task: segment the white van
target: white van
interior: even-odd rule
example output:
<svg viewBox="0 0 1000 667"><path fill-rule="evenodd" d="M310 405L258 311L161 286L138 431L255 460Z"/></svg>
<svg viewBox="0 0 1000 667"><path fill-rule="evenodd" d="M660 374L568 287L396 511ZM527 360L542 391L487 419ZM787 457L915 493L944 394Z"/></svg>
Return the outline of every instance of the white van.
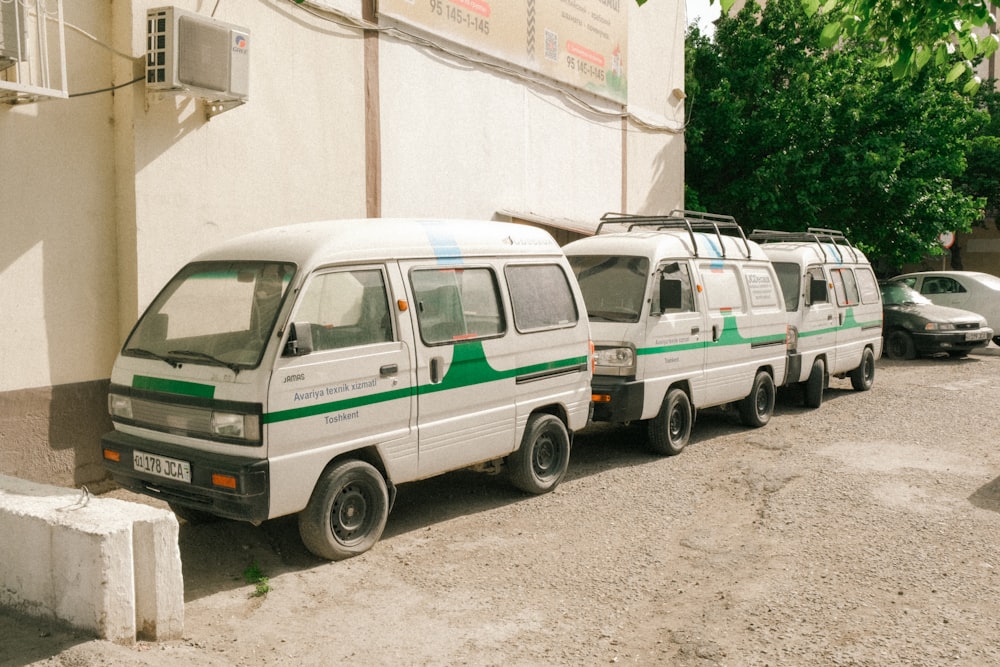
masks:
<svg viewBox="0 0 1000 667"><path fill-rule="evenodd" d="M679 453L687 444L697 409L736 402L742 423L759 428L768 422L773 412L776 384L784 378L786 362L786 320L779 283L770 262L756 243L749 241L732 217L676 210L669 216L604 215L595 235L563 246L587 303L595 349L595 368L593 382L594 420L614 423L645 422L650 449L668 455Z"/></svg>
<svg viewBox="0 0 1000 667"><path fill-rule="evenodd" d="M120 486L165 500L182 517L195 520L212 515L257 523L297 512L303 543L316 555L336 561L366 551L381 536L398 484L481 464L493 471L503 462L514 485L531 494L553 490L567 471L572 433L587 425L590 408L591 345L583 300L561 249L546 232L532 227L499 222L350 220L312 223L270 229L238 238L202 254L176 274L150 304L124 343L112 371L109 407L115 430L101 438L105 465Z"/></svg>
<svg viewBox="0 0 1000 667"><path fill-rule="evenodd" d="M849 377L854 390L865 391L873 386L876 360L882 355L882 302L878 282L866 256L849 242L841 231L810 227L805 233L755 229L750 238L759 242L774 265L781 285L790 326L788 370L786 384L802 386L805 405L819 408L830 377Z"/></svg>

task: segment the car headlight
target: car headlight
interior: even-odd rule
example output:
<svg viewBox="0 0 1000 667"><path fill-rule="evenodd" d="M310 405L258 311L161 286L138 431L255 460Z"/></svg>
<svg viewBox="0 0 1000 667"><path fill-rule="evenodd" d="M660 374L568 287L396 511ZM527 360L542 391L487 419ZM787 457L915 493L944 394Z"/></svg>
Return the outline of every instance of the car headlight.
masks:
<svg viewBox="0 0 1000 667"><path fill-rule="evenodd" d="M930 322L925 325L925 330L930 331L948 331L956 329L955 325L950 323L938 323Z"/></svg>
<svg viewBox="0 0 1000 667"><path fill-rule="evenodd" d="M220 412L213 412L211 416L211 428L214 435L222 437L255 440L259 439L260 434L259 419L258 415Z"/></svg>

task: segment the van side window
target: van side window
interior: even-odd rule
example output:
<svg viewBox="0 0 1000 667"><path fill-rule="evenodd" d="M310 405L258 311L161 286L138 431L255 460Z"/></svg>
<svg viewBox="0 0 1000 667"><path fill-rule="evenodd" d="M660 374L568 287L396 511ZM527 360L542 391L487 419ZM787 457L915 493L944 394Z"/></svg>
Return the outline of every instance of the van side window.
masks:
<svg viewBox="0 0 1000 667"><path fill-rule="evenodd" d="M763 267L746 266L743 271L751 306L754 309L778 308L778 300L774 280L771 273Z"/></svg>
<svg viewBox="0 0 1000 667"><path fill-rule="evenodd" d="M491 269L483 268L417 269L411 272L410 279L416 303L418 324L422 340L427 344L435 344L500 335L505 331L504 319L500 308L496 277Z"/></svg>
<svg viewBox="0 0 1000 667"><path fill-rule="evenodd" d="M661 266L658 272L659 279L653 283L651 314L666 314L688 312L694 311L694 299L692 283L688 265L680 261L667 263ZM664 290L670 291L665 295Z"/></svg>
<svg viewBox="0 0 1000 667"><path fill-rule="evenodd" d="M710 311L730 311L734 313L744 312L746 308L743 296L743 290L740 285L740 278L735 266L716 261L700 263L699 268Z"/></svg>
<svg viewBox="0 0 1000 667"><path fill-rule="evenodd" d="M880 302L880 292L877 281L872 271L867 268L859 268L855 270L855 274L860 292L861 302L865 304L876 304Z"/></svg>
<svg viewBox="0 0 1000 667"><path fill-rule="evenodd" d="M575 325L579 316L568 280L562 268L556 264L540 264L538 265L510 265L505 268L505 274L511 298L515 326L520 331L528 331Z"/></svg>
<svg viewBox="0 0 1000 667"><path fill-rule="evenodd" d="M831 274L838 305L843 306L848 306L857 305L860 300L859 294L853 271L846 269L832 269Z"/></svg>
<svg viewBox="0 0 1000 667"><path fill-rule="evenodd" d="M392 341L392 332L385 281L381 271L376 269L338 271L318 274L313 277L302 297L295 320L308 322L311 326L314 350L319 351L388 341Z"/></svg>

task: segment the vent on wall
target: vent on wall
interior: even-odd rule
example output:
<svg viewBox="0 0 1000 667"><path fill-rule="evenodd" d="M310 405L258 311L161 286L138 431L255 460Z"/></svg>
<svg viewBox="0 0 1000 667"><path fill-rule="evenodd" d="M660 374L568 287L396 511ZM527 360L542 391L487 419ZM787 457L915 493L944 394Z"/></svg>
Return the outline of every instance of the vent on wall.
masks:
<svg viewBox="0 0 1000 667"><path fill-rule="evenodd" d="M180 91L211 101L247 101L249 92L249 53L250 33L247 29L173 7L163 7L147 10L147 46L146 79L147 89Z"/></svg>

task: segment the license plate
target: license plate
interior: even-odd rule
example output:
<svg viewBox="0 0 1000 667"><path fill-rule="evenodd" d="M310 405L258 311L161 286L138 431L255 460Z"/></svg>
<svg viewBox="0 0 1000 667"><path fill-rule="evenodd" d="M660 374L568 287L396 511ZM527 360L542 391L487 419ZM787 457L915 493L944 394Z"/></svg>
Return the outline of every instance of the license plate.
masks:
<svg viewBox="0 0 1000 667"><path fill-rule="evenodd" d="M988 337L987 332L971 332L966 334L965 341L975 341L986 340Z"/></svg>
<svg viewBox="0 0 1000 667"><path fill-rule="evenodd" d="M191 483L191 475L189 462L179 460L139 451L133 451L133 465L135 470L187 483Z"/></svg>

